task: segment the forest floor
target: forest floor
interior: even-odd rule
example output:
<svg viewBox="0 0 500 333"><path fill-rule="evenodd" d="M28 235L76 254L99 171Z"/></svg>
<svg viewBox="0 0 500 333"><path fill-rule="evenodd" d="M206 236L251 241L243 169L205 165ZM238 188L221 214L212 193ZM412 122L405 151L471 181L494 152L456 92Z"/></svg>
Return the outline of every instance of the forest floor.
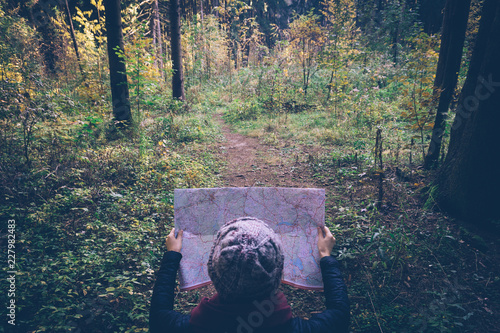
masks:
<svg viewBox="0 0 500 333"><path fill-rule="evenodd" d="M437 206L423 211L425 200L419 191L423 183L429 183L430 175L418 171L405 175L398 174L398 169L387 167L384 183L384 203L378 212L365 204L366 198L373 197L378 187L376 174L364 173L362 165L357 172L338 179L332 177L335 172L345 167L356 169L357 162L338 162L337 169L322 168L321 157L329 152L326 147L299 145L285 139L278 144L264 144L261 139L240 134L224 121L221 114L215 114L225 140L217 143L221 159L227 163L220 176L220 186L237 186L324 187L327 194L327 223L337 236L337 256L341 259L351 302L352 328L354 332L500 332L499 310L500 280L500 248L494 237L478 230L470 231L438 211ZM294 315L306 318L324 309L322 292L302 290L283 285L282 289L292 307ZM210 297L215 291L212 285L194 291L182 292L177 310L188 312L198 303L201 297Z"/></svg>
<svg viewBox="0 0 500 333"><path fill-rule="evenodd" d="M299 152L295 151L293 155L295 159L290 158L290 154L285 154L286 148L291 146L286 143L284 149L263 144L257 139L234 132L222 119L222 114L217 114L217 118L222 127L222 132L226 140L226 145L220 147L223 156L227 164L222 179L224 185L230 187L266 186L295 187L313 187L314 183L310 172L305 172L303 163L299 162L298 157Z"/></svg>

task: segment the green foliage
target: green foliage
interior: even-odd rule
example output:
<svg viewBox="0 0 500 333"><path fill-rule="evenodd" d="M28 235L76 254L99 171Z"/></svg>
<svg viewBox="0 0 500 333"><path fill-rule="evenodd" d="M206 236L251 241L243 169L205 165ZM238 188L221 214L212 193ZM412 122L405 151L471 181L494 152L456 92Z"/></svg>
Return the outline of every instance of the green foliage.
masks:
<svg viewBox="0 0 500 333"><path fill-rule="evenodd" d="M249 66L256 66L259 64L258 57L258 52L263 50L266 48L263 43L265 37L261 30L256 17L250 17L244 19L243 23L240 29L239 41L240 41L238 49L241 50L240 62ZM246 53L245 50L249 50Z"/></svg>
<svg viewBox="0 0 500 333"><path fill-rule="evenodd" d="M258 101L252 100L245 102L238 99L235 99L230 105L224 115L226 120L232 123L243 120L255 120L260 116L262 111Z"/></svg>
<svg viewBox="0 0 500 333"><path fill-rule="evenodd" d="M311 12L306 15L300 16L294 19L290 26L290 43L289 45L290 51L296 58L299 65L302 69L302 87L304 96L307 96L307 93L311 77L315 74L318 66L317 61L318 54L323 50L326 40L325 32L319 24L319 17Z"/></svg>
<svg viewBox="0 0 500 333"><path fill-rule="evenodd" d="M183 32L181 39L184 57L184 66L186 69L186 90L199 83L208 83L207 80L227 72L229 60L228 55L228 49L229 41L226 29L221 29L217 17L213 15L205 15L204 20L197 18L192 22L187 22L182 26Z"/></svg>
<svg viewBox="0 0 500 333"><path fill-rule="evenodd" d="M362 37L371 50L389 54L396 65L404 61L404 55L411 50L411 43L408 41L420 33L420 23L417 17L418 10L415 9L419 5L400 0L389 0L383 6L377 5L376 1L370 1L370 3L362 8L358 7L359 14L358 19L365 21L363 35Z"/></svg>
<svg viewBox="0 0 500 333"><path fill-rule="evenodd" d="M5 14L0 8L0 73L0 120L2 125L1 142L2 153L1 158L2 164L9 159L11 154L15 158L24 157L25 167L31 167L33 136L36 131L36 124L45 118L54 115L47 110L45 96L41 96L36 93L43 85L39 72L40 68L39 64L40 59L36 45L38 41L33 30L29 28L24 20L16 16L12 17Z"/></svg>
<svg viewBox="0 0 500 333"><path fill-rule="evenodd" d="M356 14L354 1L350 0L329 0L324 2L324 8L323 13L328 23L327 31L328 41L327 45L321 55L321 61L322 67L330 69L331 73L328 89L327 102L330 98L333 91L334 112L337 113L337 105L340 100L346 97L345 91L341 87L345 85L347 76L342 76L340 69L350 62L359 52L354 45L358 44L356 35L359 31L356 27L355 20Z"/></svg>
<svg viewBox="0 0 500 333"><path fill-rule="evenodd" d="M411 55L404 72L397 80L403 84L402 93L404 98L402 102L404 110L400 115L409 121L408 128L418 133L417 137L420 141L422 152L422 158L425 158L425 134L434 127L433 121L434 115L432 111L438 95L433 93L433 85L438 55L435 49L439 41L433 36L428 36L423 32L412 40L415 48Z"/></svg>
<svg viewBox="0 0 500 333"><path fill-rule="evenodd" d="M108 75L107 66L108 61L106 48L104 7L101 0L91 0L92 10L83 11L76 6L76 14L73 18L74 22L78 24L80 28L75 31L77 41L81 58L87 79L84 85L80 85L76 88L76 92L81 99L85 101L93 101L95 106L99 106L106 105L106 98L108 93L106 80Z"/></svg>

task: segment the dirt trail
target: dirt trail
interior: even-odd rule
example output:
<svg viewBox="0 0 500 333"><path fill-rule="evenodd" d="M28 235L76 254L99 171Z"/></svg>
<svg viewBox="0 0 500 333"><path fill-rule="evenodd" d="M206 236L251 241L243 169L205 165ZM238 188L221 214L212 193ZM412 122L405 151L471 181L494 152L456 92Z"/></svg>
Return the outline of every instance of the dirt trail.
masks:
<svg viewBox="0 0 500 333"><path fill-rule="evenodd" d="M310 177L305 169L303 153L295 147L285 145L284 147L278 148L269 145L261 144L258 139L246 136L233 132L228 125L224 123L222 116L218 113L217 118L221 125L223 134L226 139L226 143L220 148L227 161L227 166L223 173L222 179L225 186L232 187L266 186L287 187L315 187Z"/></svg>
<svg viewBox="0 0 500 333"><path fill-rule="evenodd" d="M223 134L226 139L225 146L221 149L226 158L227 165L222 174L222 179L225 186L243 187L248 186L302 187L303 188L316 187L307 161L308 157L301 148L288 143L278 148L273 146L260 143L258 139L246 136L233 132L228 125L224 123L222 116L218 113L217 118L221 125ZM289 303L292 307L293 315L308 319L313 312L324 309L322 293L315 291L297 289L282 283L281 289L285 294ZM211 284L205 291L205 295L209 295L215 292Z"/></svg>
<svg viewBox="0 0 500 333"><path fill-rule="evenodd" d="M227 124L225 124L221 114L217 114L216 119L221 125L223 134L226 140L219 148L226 159L227 163L226 169L222 173L222 182L221 186L234 187L265 186L288 187L315 187L307 161L307 154L302 152L300 148L285 144L284 147L278 148L260 143L258 139L246 136L233 132ZM284 284L281 287L292 307L292 311L295 316L310 317L311 312L323 309L323 302L321 293L313 291L296 289ZM195 298L191 301L196 303L203 297L210 297L217 292L211 284L196 290L198 291L190 295ZM189 292L185 292L185 297L189 297Z"/></svg>

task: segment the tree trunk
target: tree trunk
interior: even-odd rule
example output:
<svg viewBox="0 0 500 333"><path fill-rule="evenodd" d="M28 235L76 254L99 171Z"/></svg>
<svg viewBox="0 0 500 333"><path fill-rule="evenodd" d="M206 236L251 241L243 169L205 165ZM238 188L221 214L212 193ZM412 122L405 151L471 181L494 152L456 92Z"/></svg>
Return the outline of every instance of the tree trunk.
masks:
<svg viewBox="0 0 500 333"><path fill-rule="evenodd" d="M79 53L78 46L75 35L72 19L68 2L68 0L65 0L65 3L66 13L68 17L68 21L70 29L70 32L77 60L80 71L84 80L86 78L81 61L80 55Z"/></svg>
<svg viewBox="0 0 500 333"><path fill-rule="evenodd" d="M200 13L201 23L203 27L204 14L203 1L203 0L200 0Z"/></svg>
<svg viewBox="0 0 500 333"><path fill-rule="evenodd" d="M184 1L185 0L179 0L179 8L178 13L181 13L178 15L180 15L184 18L186 18L186 7Z"/></svg>
<svg viewBox="0 0 500 333"><path fill-rule="evenodd" d="M443 20L443 9L445 5L445 0L420 0L418 9L419 17L422 22L424 32L429 35L435 34L439 32L442 26Z"/></svg>
<svg viewBox="0 0 500 333"><path fill-rule="evenodd" d="M121 11L120 0L104 0L105 10L105 23L107 35L107 46L109 63L110 77L110 84L111 88L113 113L116 121L127 124L132 122L132 118L130 105L129 94L125 62L120 58L118 52L124 52L123 37L121 19Z"/></svg>
<svg viewBox="0 0 500 333"><path fill-rule="evenodd" d="M155 59L154 64L160 73L160 74L163 79L164 75L163 50L162 39L161 27L159 11L159 7L158 0L153 1L153 11L151 28L153 35L153 41L155 52Z"/></svg>
<svg viewBox="0 0 500 333"><path fill-rule="evenodd" d="M58 2L53 4L47 2L39 1L32 6L30 14L30 19L39 33L41 38L40 45L40 51L43 58L45 67L48 75L53 76L57 75L57 64L59 59L60 49L62 45L61 37L56 27L52 21L52 17L57 17L53 6L57 6Z"/></svg>
<svg viewBox="0 0 500 333"><path fill-rule="evenodd" d="M179 0L170 0L170 13L171 35L171 52L173 72L172 83L172 97L181 100L185 100L184 89L184 80L182 60L181 38L180 23L180 9Z"/></svg>
<svg viewBox="0 0 500 333"><path fill-rule="evenodd" d="M155 54L156 56L157 44L157 37L156 22L155 7L155 3L153 0L152 6L152 10L150 22L150 28L152 39L153 49L155 50ZM158 59L155 55L153 66L157 69L158 69Z"/></svg>
<svg viewBox="0 0 500 333"><path fill-rule="evenodd" d="M403 18L404 20L405 10L405 6L406 2L402 0L402 3L398 3L397 14L397 20L395 28L394 26L393 39L393 46L392 44L393 50L393 61L396 66L398 63L398 48L400 40L400 31Z"/></svg>
<svg viewBox="0 0 500 333"><path fill-rule="evenodd" d="M434 86L435 91L434 96L439 95L439 102L437 110L430 145L424 163L424 168L429 169L433 167L438 161L441 148L443 135L445 131L447 113L457 82L461 62L471 0L447 0L444 13L443 28L440 51Z"/></svg>
<svg viewBox="0 0 500 333"><path fill-rule="evenodd" d="M498 168L498 162L500 154L500 132L497 127L500 122L499 106L500 102L500 45L500 5L497 0L486 0L484 4L483 13L475 47L466 81L461 93L451 134L449 151L438 175L439 194L438 199L444 209L462 219L474 222L478 224L500 219L499 201L500 175Z"/></svg>

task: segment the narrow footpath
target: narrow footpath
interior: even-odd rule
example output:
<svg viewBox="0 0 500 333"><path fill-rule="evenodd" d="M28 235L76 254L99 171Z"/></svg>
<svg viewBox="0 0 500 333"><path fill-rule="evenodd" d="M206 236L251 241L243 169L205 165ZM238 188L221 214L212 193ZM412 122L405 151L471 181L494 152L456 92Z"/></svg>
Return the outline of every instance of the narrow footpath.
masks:
<svg viewBox="0 0 500 333"><path fill-rule="evenodd" d="M277 148L270 145L261 144L258 139L243 135L233 132L230 128L224 121L221 114L217 114L217 119L221 125L222 133L226 139L224 145L220 147L221 153L226 156L227 166L222 176L224 186L240 187L259 186L292 187L314 187L314 184L304 162L307 157L298 148L286 145L281 148Z"/></svg>

